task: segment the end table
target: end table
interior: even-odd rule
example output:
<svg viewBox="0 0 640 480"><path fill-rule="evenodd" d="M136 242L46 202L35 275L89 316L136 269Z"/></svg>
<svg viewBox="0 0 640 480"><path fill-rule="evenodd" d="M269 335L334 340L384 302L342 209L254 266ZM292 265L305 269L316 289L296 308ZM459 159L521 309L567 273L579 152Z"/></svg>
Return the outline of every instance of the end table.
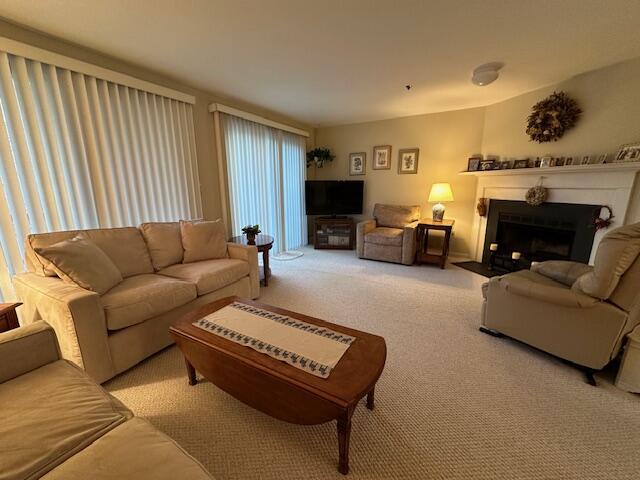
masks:
<svg viewBox="0 0 640 480"><path fill-rule="evenodd" d="M0 303L0 333L19 327L18 316L17 318L16 308L23 304L21 303Z"/></svg>
<svg viewBox="0 0 640 480"><path fill-rule="evenodd" d="M260 268L260 279L266 288L268 285L268 279L271 275L271 272L269 264L269 251L272 247L274 242L274 237L264 234L258 234L255 239L255 243L249 244L245 235L237 236L230 239L230 242L245 245L253 245L257 247L258 251L262 253L263 257L263 267Z"/></svg>
<svg viewBox="0 0 640 480"><path fill-rule="evenodd" d="M452 230L455 220L451 219L444 219L441 221L434 221L430 219L421 219L417 225L416 246L416 262L419 264L426 263L437 264L444 270L449 250L450 238L452 234ZM441 254L428 253L428 238L430 230L444 231L444 238Z"/></svg>

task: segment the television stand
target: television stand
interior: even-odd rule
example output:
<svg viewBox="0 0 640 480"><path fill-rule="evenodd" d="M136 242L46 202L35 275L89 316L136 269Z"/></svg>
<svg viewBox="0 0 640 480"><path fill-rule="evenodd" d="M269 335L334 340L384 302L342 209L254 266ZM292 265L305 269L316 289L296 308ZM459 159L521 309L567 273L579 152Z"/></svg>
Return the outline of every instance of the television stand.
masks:
<svg viewBox="0 0 640 480"><path fill-rule="evenodd" d="M331 215L327 216L324 216L318 217L322 220L332 220L337 219L341 220L348 219L348 217L344 215Z"/></svg>
<svg viewBox="0 0 640 480"><path fill-rule="evenodd" d="M353 219L345 216L346 217L318 217L314 219L313 236L315 249L338 249L353 250L355 242L355 225Z"/></svg>

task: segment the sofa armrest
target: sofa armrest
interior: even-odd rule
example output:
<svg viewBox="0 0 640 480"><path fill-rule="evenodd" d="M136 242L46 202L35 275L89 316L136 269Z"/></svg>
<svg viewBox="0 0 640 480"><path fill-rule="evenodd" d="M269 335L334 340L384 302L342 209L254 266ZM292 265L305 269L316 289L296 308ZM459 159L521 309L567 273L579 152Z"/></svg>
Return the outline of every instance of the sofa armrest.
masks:
<svg viewBox="0 0 640 480"><path fill-rule="evenodd" d="M29 325L17 328L0 334L0 383L14 378L60 359L59 351L55 333L49 325L42 321L38 321Z"/></svg>
<svg viewBox="0 0 640 480"><path fill-rule="evenodd" d="M43 277L33 273L17 274L13 279L14 287L23 304L21 315L23 323L29 324L39 320L44 320L53 328L56 334L62 358L69 360L85 370L96 382L102 382L113 376L115 372L111 358L104 311L98 294L66 282L56 277Z"/></svg>
<svg viewBox="0 0 640 480"><path fill-rule="evenodd" d="M364 258L364 239L365 235L375 229L377 225L376 219L370 219L359 222L356 227L356 246L357 254L359 258Z"/></svg>
<svg viewBox="0 0 640 480"><path fill-rule="evenodd" d="M227 245L227 250L230 258L242 260L248 262L250 270L249 274L251 286L251 298L254 299L258 298L260 293L260 285L258 261L258 251L256 246L250 245L245 245L229 242Z"/></svg>
<svg viewBox="0 0 640 480"><path fill-rule="evenodd" d="M593 270L591 266L581 263L569 261L559 261L553 260L535 264L531 266L531 271L552 279L567 286L572 286L579 277Z"/></svg>
<svg viewBox="0 0 640 480"><path fill-rule="evenodd" d="M416 235L417 227L420 221L415 221L404 226L403 231L402 258L402 264L408 265L412 265L415 260L416 246Z"/></svg>
<svg viewBox="0 0 640 480"><path fill-rule="evenodd" d="M498 281L503 288L509 292L516 295L532 298L542 302L555 304L560 306L578 308L586 308L593 307L599 304L599 300L584 294L565 288L552 286L530 281L519 277L515 277L511 275L506 275L501 277L497 277L494 281Z"/></svg>

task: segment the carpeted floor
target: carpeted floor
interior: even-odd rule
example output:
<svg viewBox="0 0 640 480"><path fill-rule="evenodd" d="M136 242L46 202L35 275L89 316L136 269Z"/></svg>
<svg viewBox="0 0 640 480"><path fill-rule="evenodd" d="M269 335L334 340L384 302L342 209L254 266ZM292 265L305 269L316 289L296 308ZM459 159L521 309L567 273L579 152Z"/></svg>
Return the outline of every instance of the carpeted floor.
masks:
<svg viewBox="0 0 640 480"><path fill-rule="evenodd" d="M588 387L579 372L552 358L512 341L493 338L478 332L482 277L450 265L445 271L429 266L409 267L356 259L354 253L305 250L305 256L290 262L272 262L273 277L259 300L385 336L388 348L387 365L376 390L376 411L370 412L361 404L354 415L351 442L351 472L348 479L635 479L640 478L640 397L617 390L608 376L599 375L600 387ZM336 424L332 423L309 427L285 424L245 406L206 381L189 388L180 352L173 346L106 384L106 388L144 418L175 439L219 479L338 479Z"/></svg>

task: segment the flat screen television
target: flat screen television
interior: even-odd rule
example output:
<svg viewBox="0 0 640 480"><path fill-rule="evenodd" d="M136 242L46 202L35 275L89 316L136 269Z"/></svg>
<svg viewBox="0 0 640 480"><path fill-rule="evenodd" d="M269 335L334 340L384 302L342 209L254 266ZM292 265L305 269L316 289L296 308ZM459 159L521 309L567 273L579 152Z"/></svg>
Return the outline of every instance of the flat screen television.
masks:
<svg viewBox="0 0 640 480"><path fill-rule="evenodd" d="M305 181L305 193L306 215L344 215L361 214L363 206L363 193L364 181Z"/></svg>

